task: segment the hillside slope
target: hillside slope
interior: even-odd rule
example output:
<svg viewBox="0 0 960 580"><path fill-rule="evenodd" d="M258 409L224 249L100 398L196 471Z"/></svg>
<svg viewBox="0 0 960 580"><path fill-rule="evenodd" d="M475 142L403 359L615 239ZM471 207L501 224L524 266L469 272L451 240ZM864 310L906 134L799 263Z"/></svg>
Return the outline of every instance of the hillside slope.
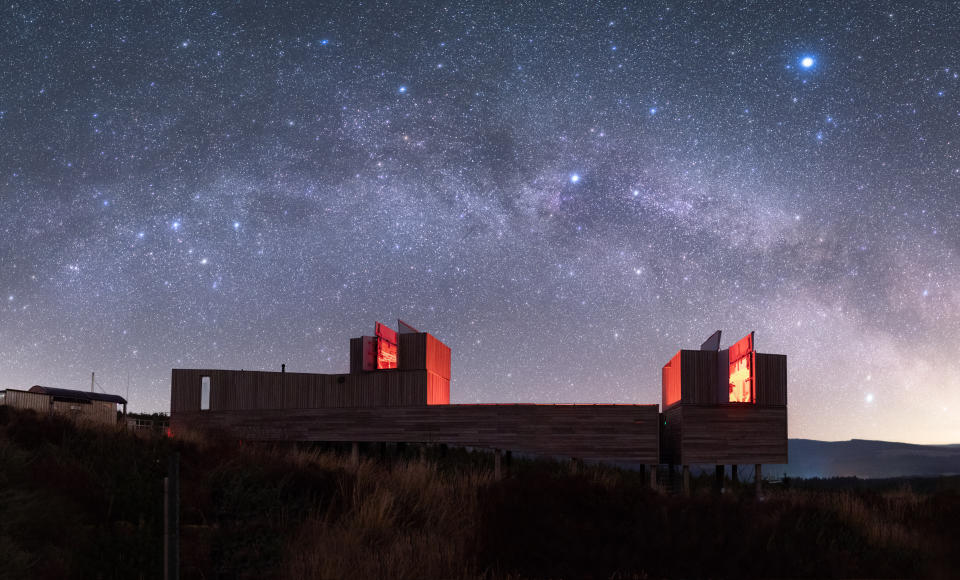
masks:
<svg viewBox="0 0 960 580"><path fill-rule="evenodd" d="M949 491L926 495L910 493L771 491L762 502L749 496L750 485L721 497L710 495L708 478L697 482L693 498L668 496L648 490L637 473L588 466L572 474L565 463L513 461L508 478L493 482L489 456L433 448L424 463L413 448L397 449L385 457L365 458L354 468L344 454L320 448L262 447L221 439L140 437L121 431L80 428L63 419L0 407L0 572L1 578L160 578L162 573L162 480L170 453L179 452L181 480L181 578L515 578L824 577L946 577L960 562L952 547L960 532L960 497Z"/></svg>

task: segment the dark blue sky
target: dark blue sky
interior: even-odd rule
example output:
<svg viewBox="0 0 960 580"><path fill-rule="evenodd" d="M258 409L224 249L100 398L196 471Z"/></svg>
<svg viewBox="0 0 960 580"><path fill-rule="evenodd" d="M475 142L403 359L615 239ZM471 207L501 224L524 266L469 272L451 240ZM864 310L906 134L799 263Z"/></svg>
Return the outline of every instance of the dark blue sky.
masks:
<svg viewBox="0 0 960 580"><path fill-rule="evenodd" d="M166 410L171 367L277 368L321 372L346 371L348 338L400 317L446 341L454 351L452 402L660 402L660 368L680 347L693 348L719 327L726 344L755 329L759 350L789 354L790 436L833 439L856 437L925 442L960 442L960 9L950 3L482 3L258 3L26 3L0 8L0 293L0 387L82 387L95 369L105 390L125 394L128 374L133 410Z"/></svg>

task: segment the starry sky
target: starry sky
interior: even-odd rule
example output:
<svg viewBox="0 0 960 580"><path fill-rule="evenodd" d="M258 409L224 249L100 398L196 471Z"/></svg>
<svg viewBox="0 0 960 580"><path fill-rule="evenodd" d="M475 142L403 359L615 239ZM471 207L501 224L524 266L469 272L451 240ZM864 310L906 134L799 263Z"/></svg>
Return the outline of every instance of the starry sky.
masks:
<svg viewBox="0 0 960 580"><path fill-rule="evenodd" d="M434 334L453 348L452 402L660 402L661 367L680 348L695 348L716 329L724 329L724 346L755 329L758 350L789 355L789 436L960 444L960 6L949 2L810 2L423 2L187 2L7 3L0 14L0 389L40 385L88 389L92 370L105 391L129 396L132 411L168 410L172 367L271 369L304 372L346 372L349 337L371 334L376 319L394 325L397 317Z"/></svg>

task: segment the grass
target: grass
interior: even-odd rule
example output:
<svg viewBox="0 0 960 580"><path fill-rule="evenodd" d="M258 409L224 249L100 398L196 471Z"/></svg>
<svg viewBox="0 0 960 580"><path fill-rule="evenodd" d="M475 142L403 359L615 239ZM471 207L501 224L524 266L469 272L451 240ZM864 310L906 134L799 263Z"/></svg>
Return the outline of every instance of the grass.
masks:
<svg viewBox="0 0 960 580"><path fill-rule="evenodd" d="M171 452L181 457L181 578L487 578L858 577L950 577L960 564L954 545L960 534L960 495L954 485L926 486L933 491L919 493L908 483L880 489L793 480L788 489L772 488L761 502L750 496L750 483L719 497L710 493L710 477L697 480L693 497L668 496L648 490L637 472L588 466L573 473L564 463L513 460L509 477L495 482L489 455L432 448L423 461L414 447L402 447L385 454L376 446L368 446L358 467L350 464L348 450L334 446L256 446L223 439L186 435L175 438L75 425L64 419L0 408L0 578L160 578L162 574L162 482Z"/></svg>

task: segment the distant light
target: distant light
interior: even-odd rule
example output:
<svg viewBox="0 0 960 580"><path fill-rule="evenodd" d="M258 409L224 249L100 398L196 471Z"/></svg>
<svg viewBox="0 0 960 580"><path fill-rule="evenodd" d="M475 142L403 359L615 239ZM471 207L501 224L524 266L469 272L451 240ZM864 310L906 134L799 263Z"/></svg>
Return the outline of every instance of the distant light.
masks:
<svg viewBox="0 0 960 580"><path fill-rule="evenodd" d="M234 222L233 224L233 228L236 230L238 230L240 226L239 222Z"/></svg>
<svg viewBox="0 0 960 580"><path fill-rule="evenodd" d="M328 44L329 42L329 40L328 39L324 39L320 41L320 44L324 46Z"/></svg>
<svg viewBox="0 0 960 580"><path fill-rule="evenodd" d="M656 114L658 109L655 107L651 107L649 110L649 114L651 115L655 115Z"/></svg>
<svg viewBox="0 0 960 580"><path fill-rule="evenodd" d="M171 226L174 231L179 230L181 223L178 221L174 221Z"/></svg>
<svg viewBox="0 0 960 580"><path fill-rule="evenodd" d="M200 260L200 262L202 265L206 265L208 263L208 259L206 258L204 258Z"/></svg>
<svg viewBox="0 0 960 580"><path fill-rule="evenodd" d="M874 400L874 396L872 393L868 393L865 398L866 402L868 403L872 403Z"/></svg>
<svg viewBox="0 0 960 580"><path fill-rule="evenodd" d="M400 86L398 90L398 92L402 94L407 92L407 87L405 86Z"/></svg>
<svg viewBox="0 0 960 580"><path fill-rule="evenodd" d="M139 232L137 235L138 238L140 239L144 238L145 235L144 232Z"/></svg>
<svg viewBox="0 0 960 580"><path fill-rule="evenodd" d="M800 64L803 68L810 69L815 63L815 58L808 56L806 56L801 59Z"/></svg>
<svg viewBox="0 0 960 580"><path fill-rule="evenodd" d="M578 183L581 179L579 174L573 173L575 174L571 174L569 179L571 183Z"/></svg>

